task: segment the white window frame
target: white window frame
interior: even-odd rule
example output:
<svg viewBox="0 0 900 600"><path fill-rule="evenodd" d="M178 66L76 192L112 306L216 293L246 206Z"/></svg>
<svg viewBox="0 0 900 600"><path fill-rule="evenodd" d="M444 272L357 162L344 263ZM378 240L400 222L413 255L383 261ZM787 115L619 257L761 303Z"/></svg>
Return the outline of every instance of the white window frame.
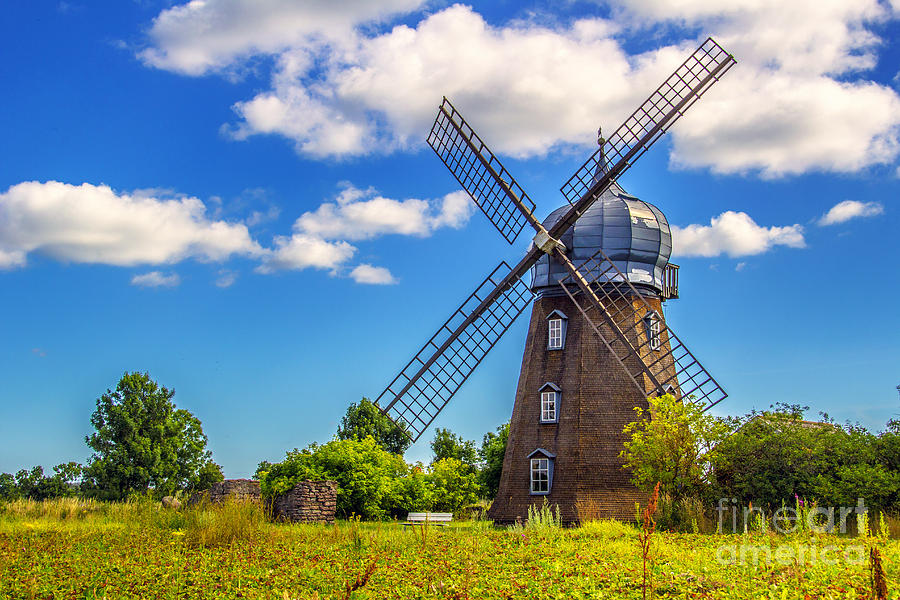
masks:
<svg viewBox="0 0 900 600"><path fill-rule="evenodd" d="M548 350L563 349L563 319L559 318L555 318L548 321Z"/></svg>
<svg viewBox="0 0 900 600"><path fill-rule="evenodd" d="M541 391L541 422L546 423L558 422L558 393L553 390Z"/></svg>
<svg viewBox="0 0 900 600"><path fill-rule="evenodd" d="M532 494L549 494L550 490L550 478L551 470L550 459L545 457L530 458L530 479L531 485L530 489Z"/></svg>
<svg viewBox="0 0 900 600"><path fill-rule="evenodd" d="M660 349L662 345L661 338L661 320L655 311L647 314L644 318L645 329L650 350L656 351Z"/></svg>

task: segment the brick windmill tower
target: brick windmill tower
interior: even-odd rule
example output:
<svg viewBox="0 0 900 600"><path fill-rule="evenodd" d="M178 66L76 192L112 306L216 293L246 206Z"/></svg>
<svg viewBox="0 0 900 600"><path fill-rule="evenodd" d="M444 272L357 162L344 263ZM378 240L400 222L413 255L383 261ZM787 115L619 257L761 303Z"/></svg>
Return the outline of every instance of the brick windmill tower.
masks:
<svg viewBox="0 0 900 600"><path fill-rule="evenodd" d="M621 430L634 418L634 407L648 408L647 398L660 388L681 397L671 344L677 344L665 325L662 302L677 297L677 266L668 262L672 247L668 222L658 208L631 195L614 182L560 239L570 260L585 264L595 282L591 286L615 319L629 345L613 344L609 349L592 329L592 323L598 323L606 340L616 337L610 325L582 314L586 307L577 286L566 285L570 277L563 264L545 254L533 268L531 290L535 295L499 490L488 515L496 522L507 523L527 518L529 505L544 500L559 506L565 523L597 518L633 518L635 502L645 502L644 496L631 484L618 456L625 440ZM542 223L548 229L568 210L568 205L553 211ZM598 273L591 260L596 256L605 256L607 273ZM655 382L640 367L648 364Z"/></svg>
<svg viewBox="0 0 900 600"><path fill-rule="evenodd" d="M525 349L499 492L489 514L497 523L527 516L527 506L545 501L559 505L564 522L600 516L631 518L638 493L621 469L622 427L633 418L633 406L646 406L646 397L671 393L713 406L727 395L664 322L661 302L676 295L677 267L668 264L672 241L665 217L657 208L626 193L615 181L736 61L710 37L618 128L560 189L568 202L541 222L534 216L535 204L445 97L427 141L509 244L527 224L537 230L526 256L512 268L503 261L473 292L377 398L376 403L415 442L532 299L536 298ZM522 279L533 270L531 287Z"/></svg>

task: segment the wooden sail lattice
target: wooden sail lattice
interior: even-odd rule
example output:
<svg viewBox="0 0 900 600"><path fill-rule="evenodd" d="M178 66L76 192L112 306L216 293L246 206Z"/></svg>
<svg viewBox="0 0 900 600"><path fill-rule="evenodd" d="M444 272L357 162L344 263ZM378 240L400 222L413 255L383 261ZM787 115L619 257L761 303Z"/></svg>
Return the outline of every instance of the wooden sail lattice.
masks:
<svg viewBox="0 0 900 600"><path fill-rule="evenodd" d="M503 261L475 290L439 329L380 395L376 402L389 417L402 428L413 441L417 440L490 350L532 300L533 294L520 277L493 299L489 298L511 268Z"/></svg>
<svg viewBox="0 0 900 600"><path fill-rule="evenodd" d="M660 320L658 332L647 332L645 318L655 311L625 275L603 251L599 251L576 267L577 271L562 279L559 284L642 393L646 395L659 395L674 391L681 397L702 404L705 410L724 400L728 395L670 327ZM588 291L575 279L580 276L587 285ZM653 391L648 394L648 386Z"/></svg>
<svg viewBox="0 0 900 600"><path fill-rule="evenodd" d="M697 101L717 80L735 64L735 58L709 37L698 49L657 88L573 175L561 188L562 193L571 205L588 193L597 179L597 173L605 170L609 166L625 161L624 168L616 169L616 177L620 176L629 166L649 149L693 103Z"/></svg>
<svg viewBox="0 0 900 600"><path fill-rule="evenodd" d="M536 220L532 215L535 204L501 163L448 100L444 98L427 141L438 156L505 239L511 244L525 225Z"/></svg>

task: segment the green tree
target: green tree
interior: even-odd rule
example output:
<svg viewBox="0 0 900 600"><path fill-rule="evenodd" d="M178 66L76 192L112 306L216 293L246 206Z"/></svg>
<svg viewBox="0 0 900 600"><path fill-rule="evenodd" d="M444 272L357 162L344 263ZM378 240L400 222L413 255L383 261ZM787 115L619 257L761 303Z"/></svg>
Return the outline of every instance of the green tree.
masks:
<svg viewBox="0 0 900 600"><path fill-rule="evenodd" d="M390 453L402 455L411 444L411 440L402 429L397 426L391 419L384 415L378 407L367 398L363 397L359 403L352 403L348 408L337 431L337 439L342 440L362 440L370 436L383 448Z"/></svg>
<svg viewBox="0 0 900 600"><path fill-rule="evenodd" d="M430 475L420 462L415 465L411 465L407 475L400 479L394 496L392 512L402 517L404 513L429 511L433 509L434 495L432 481Z"/></svg>
<svg viewBox="0 0 900 600"><path fill-rule="evenodd" d="M5 501L15 500L21 497L21 492L18 487L15 477L9 473L2 473L0 476L0 500Z"/></svg>
<svg viewBox="0 0 900 600"><path fill-rule="evenodd" d="M210 460L208 460L201 465L197 473L196 479L192 482L191 489L196 490L208 490L213 484L224 480L224 475L222 471L221 466Z"/></svg>
<svg viewBox="0 0 900 600"><path fill-rule="evenodd" d="M121 499L131 492L144 492L151 489L158 496L171 495L175 490L193 488L215 476L218 466L211 462L211 454L206 448L207 440L199 420L187 410L177 409L173 401L174 391L160 386L146 373L124 373L114 392L110 389L97 400L91 422L96 431L85 438L88 446L94 451L84 472L87 487L95 495L109 499Z"/></svg>
<svg viewBox="0 0 900 600"><path fill-rule="evenodd" d="M17 472L15 478L20 497L30 498L37 500L44 499L42 487L42 481L44 478L43 466L39 465L34 467L30 470L22 469Z"/></svg>
<svg viewBox="0 0 900 600"><path fill-rule="evenodd" d="M623 428L627 438L620 456L632 474L632 482L643 490L650 490L659 481L662 490L675 500L690 496L699 496L703 491L708 480L717 446L731 431L731 425L724 420L705 413L700 405L687 401L682 402L669 394L648 399L649 409L635 408L637 419Z"/></svg>
<svg viewBox="0 0 900 600"><path fill-rule="evenodd" d="M896 508L900 494L900 435L890 421L886 431L877 437L861 426L849 424L842 426L823 414L820 421L803 420L808 407L779 403L764 411L753 411L742 418L742 427L717 447L713 468L713 496L718 497L734 497L746 502L752 500L755 505L775 509L783 503L793 504L795 497L818 502L822 506L853 506L861 496L868 506L881 509Z"/></svg>
<svg viewBox="0 0 900 600"><path fill-rule="evenodd" d="M496 432L489 432L484 435L481 447L478 453L482 463L482 468L479 475L482 491L488 499L492 499L496 496L499 486L509 433L509 423L505 423L497 428Z"/></svg>
<svg viewBox="0 0 900 600"><path fill-rule="evenodd" d="M477 460L477 453L474 441L467 440L445 428L437 428L431 446L433 454L433 463L450 458L460 461L474 470Z"/></svg>
<svg viewBox="0 0 900 600"><path fill-rule="evenodd" d="M262 480L271 468L273 464L268 461L264 460L259 462L252 479L258 480Z"/></svg>
<svg viewBox="0 0 900 600"><path fill-rule="evenodd" d="M54 466L54 475L45 475L42 465L36 466L29 470L25 469L19 470L14 478L10 473L0 474L0 500L11 500L24 497L36 500L42 500L50 498L76 496L79 490L78 484L81 477L82 468L80 464L75 462L70 462Z"/></svg>
<svg viewBox="0 0 900 600"><path fill-rule="evenodd" d="M432 464L428 478L432 492L431 501L432 510L446 512L457 512L462 508L476 502L480 491L477 473L467 464L455 458L444 458Z"/></svg>

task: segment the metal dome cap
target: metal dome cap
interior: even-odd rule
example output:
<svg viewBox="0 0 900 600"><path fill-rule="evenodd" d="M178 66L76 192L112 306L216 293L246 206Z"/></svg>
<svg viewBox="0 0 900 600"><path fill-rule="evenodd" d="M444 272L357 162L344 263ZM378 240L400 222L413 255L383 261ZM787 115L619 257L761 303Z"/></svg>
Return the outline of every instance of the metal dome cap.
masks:
<svg viewBox="0 0 900 600"><path fill-rule="evenodd" d="M651 288L659 294L663 288L663 272L670 258L672 249L671 232L666 218L658 208L625 192L617 183L613 183L559 240L565 245L567 256L578 266L602 249L619 270L623 272L636 287ZM558 287L558 283L568 274L564 267L551 259L549 255L543 255L532 269L532 290L537 293L552 292L543 288ZM563 217L570 207L565 205L555 210L544 220L543 225L548 230Z"/></svg>

